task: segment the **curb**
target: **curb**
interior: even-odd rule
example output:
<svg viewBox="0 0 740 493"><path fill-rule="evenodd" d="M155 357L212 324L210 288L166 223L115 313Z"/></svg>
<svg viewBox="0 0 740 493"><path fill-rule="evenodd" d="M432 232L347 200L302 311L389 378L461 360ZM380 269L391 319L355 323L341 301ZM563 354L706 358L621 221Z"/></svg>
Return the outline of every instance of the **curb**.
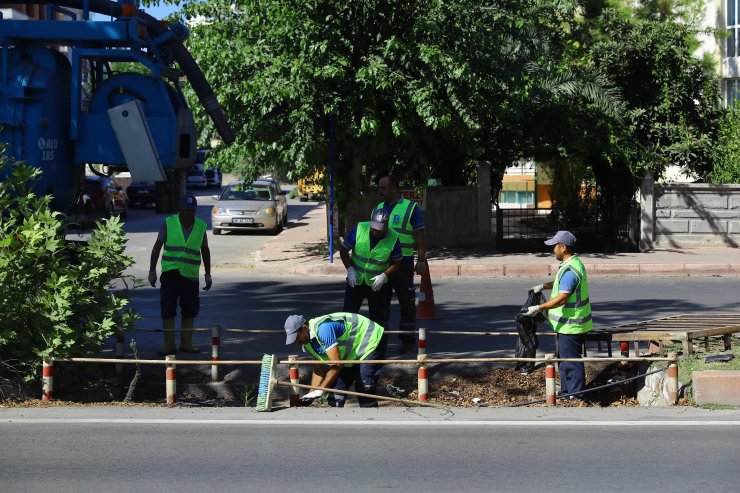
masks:
<svg viewBox="0 0 740 493"><path fill-rule="evenodd" d="M590 277L621 275L626 276L683 277L740 276L740 264L612 264L608 263L598 264L583 262ZM558 264L552 264L441 264L437 265L431 260L429 266L435 277L551 277L557 272ZM342 263L316 263L308 265L294 266L289 268L290 273L306 275L339 276L347 275Z"/></svg>

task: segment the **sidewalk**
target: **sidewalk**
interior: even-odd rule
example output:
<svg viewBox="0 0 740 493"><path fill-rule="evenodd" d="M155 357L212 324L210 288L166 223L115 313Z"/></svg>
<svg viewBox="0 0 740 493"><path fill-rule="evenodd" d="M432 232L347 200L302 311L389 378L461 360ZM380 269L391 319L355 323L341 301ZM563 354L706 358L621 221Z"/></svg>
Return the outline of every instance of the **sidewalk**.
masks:
<svg viewBox="0 0 740 493"><path fill-rule="evenodd" d="M653 276L740 276L740 249L727 247L707 247L686 249L663 249L642 253L592 254L579 254L590 276L608 275ZM328 249L326 245L326 211L324 203L320 203L300 219L289 224L285 230L267 243L255 254L258 266L291 273L310 275L345 275L346 271L338 255L339 245L334 245L333 263L328 262ZM499 252L470 249L432 249L428 253L430 271L434 277L477 277L530 276L534 277L551 276L557 271L558 263L553 255L539 253L503 254Z"/></svg>

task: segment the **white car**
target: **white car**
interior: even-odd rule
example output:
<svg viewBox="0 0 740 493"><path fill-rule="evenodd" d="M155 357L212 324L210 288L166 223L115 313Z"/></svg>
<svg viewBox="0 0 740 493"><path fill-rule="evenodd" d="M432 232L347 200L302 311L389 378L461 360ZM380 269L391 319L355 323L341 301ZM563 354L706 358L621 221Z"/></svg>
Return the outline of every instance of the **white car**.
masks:
<svg viewBox="0 0 740 493"><path fill-rule="evenodd" d="M213 234L220 235L223 230L231 231L246 230L265 230L275 233L279 232L287 221L287 204L286 193L277 188L271 183L259 180L251 184L241 181L229 184L220 195L213 196L217 201L212 210L211 219Z"/></svg>

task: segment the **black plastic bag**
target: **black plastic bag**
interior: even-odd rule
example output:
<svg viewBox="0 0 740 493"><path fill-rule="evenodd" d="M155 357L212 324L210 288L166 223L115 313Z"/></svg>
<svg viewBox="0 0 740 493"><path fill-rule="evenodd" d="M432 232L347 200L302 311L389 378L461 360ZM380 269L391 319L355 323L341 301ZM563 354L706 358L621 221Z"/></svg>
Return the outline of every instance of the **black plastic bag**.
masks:
<svg viewBox="0 0 740 493"><path fill-rule="evenodd" d="M517 330L519 336L516 347L515 353L515 357L520 358L535 358L538 345L538 338L536 333L537 327L537 323L546 322L545 314L541 312L532 317L525 315L528 307L530 306L543 304L546 300L542 293L536 293L532 290L529 290L527 299L515 319ZM535 366L533 362L517 362L514 369L523 374L527 374L531 372Z"/></svg>

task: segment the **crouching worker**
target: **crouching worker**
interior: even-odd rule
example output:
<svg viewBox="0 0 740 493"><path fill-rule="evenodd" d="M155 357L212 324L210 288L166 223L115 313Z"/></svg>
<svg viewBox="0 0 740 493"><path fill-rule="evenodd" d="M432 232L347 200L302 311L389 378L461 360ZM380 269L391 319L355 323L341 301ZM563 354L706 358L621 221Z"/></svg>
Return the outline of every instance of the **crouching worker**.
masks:
<svg viewBox="0 0 740 493"><path fill-rule="evenodd" d="M343 312L338 312L310 319L308 323L302 315L290 315L285 322L286 346L297 342L317 359L325 361L356 360L355 361L384 359L386 351L386 336L382 326L359 314ZM382 368L381 364L371 363L349 364L314 364L311 385L317 387L333 388L337 390L348 390L354 385L355 391L368 394L377 394L377 388ZM331 393L327 402L334 407L343 407L346 399L344 394ZM323 390L313 390L302 397L302 402L307 405L324 394ZM377 400L366 397L358 397L360 407L377 407Z"/></svg>

